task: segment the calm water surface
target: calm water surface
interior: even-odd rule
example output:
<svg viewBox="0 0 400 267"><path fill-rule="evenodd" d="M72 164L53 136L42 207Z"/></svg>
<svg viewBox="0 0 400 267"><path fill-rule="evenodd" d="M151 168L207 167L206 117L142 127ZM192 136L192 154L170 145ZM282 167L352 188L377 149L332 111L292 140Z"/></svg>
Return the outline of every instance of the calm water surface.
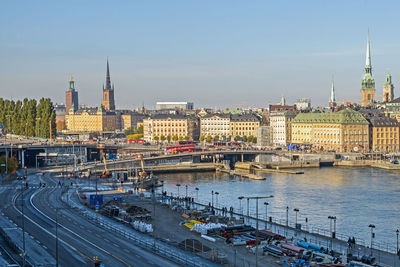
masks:
<svg viewBox="0 0 400 267"><path fill-rule="evenodd" d="M181 184L180 191L181 196L185 196L185 185L188 185L188 195L196 198L195 187L199 187L199 201L206 203L211 202L211 190L219 192L218 201L219 206L232 206L239 212L239 196L257 196L274 195L273 199L268 199L268 215L280 219L286 219L286 206L290 206L289 221L294 222L295 218L294 208L299 208L298 221L304 225L307 216L309 227L314 226L328 230L329 226L328 215L337 216L337 232L363 239L369 243L370 239L370 231L369 224L375 224L376 241L386 242L395 247L396 237L395 231L400 227L400 172L369 168L350 168L328 167L324 168L306 169L304 175L295 175L272 173L262 173L268 179L261 181L255 181L244 178L232 177L226 174L212 173L193 173L171 174L158 176L165 179L165 191L177 194L178 190L176 184ZM265 213L264 201L259 201L259 213L264 219ZM250 203L250 214L255 215L255 202ZM246 202L242 201L246 214Z"/></svg>

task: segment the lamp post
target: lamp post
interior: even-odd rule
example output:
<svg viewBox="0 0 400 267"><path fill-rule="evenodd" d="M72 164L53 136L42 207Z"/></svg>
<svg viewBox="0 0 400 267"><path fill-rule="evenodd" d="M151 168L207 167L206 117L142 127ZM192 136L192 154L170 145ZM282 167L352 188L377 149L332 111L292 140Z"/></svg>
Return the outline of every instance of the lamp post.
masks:
<svg viewBox="0 0 400 267"><path fill-rule="evenodd" d="M256 243L256 267L258 267L258 246L259 240L258 236L259 230L258 210L258 200L261 199L273 198L273 195L269 195L271 196L266 196L248 197L246 198L249 204L249 200L251 199L255 199L256 201Z"/></svg>
<svg viewBox="0 0 400 267"><path fill-rule="evenodd" d="M336 234L336 216L328 216L328 218L330 221L330 231L331 245L331 249L333 249L333 239L335 238ZM332 219L333 221L334 225L334 229L332 232Z"/></svg>
<svg viewBox="0 0 400 267"><path fill-rule="evenodd" d="M214 207L214 191L211 191L212 199L212 207L211 205L213 211Z"/></svg>
<svg viewBox="0 0 400 267"><path fill-rule="evenodd" d="M295 227L297 230L297 216L299 211L300 210L296 208L293 210L295 213Z"/></svg>
<svg viewBox="0 0 400 267"><path fill-rule="evenodd" d="M198 195L199 188L196 187L195 189L196 191L196 201L199 202Z"/></svg>
<svg viewBox="0 0 400 267"><path fill-rule="evenodd" d="M21 195L22 199L21 203L22 219L22 233L23 245L22 266L25 266L26 253L25 240L25 234L24 217L24 194L25 186L23 181L21 181ZM25 169L26 171L26 167L25 165Z"/></svg>
<svg viewBox="0 0 400 267"><path fill-rule="evenodd" d="M397 229L396 232L396 253L400 252L399 251L399 229Z"/></svg>
<svg viewBox="0 0 400 267"><path fill-rule="evenodd" d="M179 190L181 185L180 184L176 184L176 185L178 188L178 200L180 196L180 190Z"/></svg>
<svg viewBox="0 0 400 267"><path fill-rule="evenodd" d="M216 208L218 211L218 198L219 192L215 192L216 198Z"/></svg>
<svg viewBox="0 0 400 267"><path fill-rule="evenodd" d="M188 196L188 185L185 185L186 195L186 199Z"/></svg>
<svg viewBox="0 0 400 267"><path fill-rule="evenodd" d="M374 232L373 231L374 227L375 229L375 225L371 224L367 227L370 227L371 229L371 245L370 243L371 256L373 253L373 240L375 236Z"/></svg>
<svg viewBox="0 0 400 267"><path fill-rule="evenodd" d="M238 199L239 199L240 209L239 207L240 211L240 212L243 218L243 216L242 201L244 197L243 196L239 196Z"/></svg>
<svg viewBox="0 0 400 267"><path fill-rule="evenodd" d="M268 226L267 228L268 222L268 207L269 203L268 202L264 202L265 208L266 208L265 219L266 220L265 227L267 230Z"/></svg>
<svg viewBox="0 0 400 267"><path fill-rule="evenodd" d="M287 205L286 210L286 226L288 227L289 224L288 219L289 208Z"/></svg>

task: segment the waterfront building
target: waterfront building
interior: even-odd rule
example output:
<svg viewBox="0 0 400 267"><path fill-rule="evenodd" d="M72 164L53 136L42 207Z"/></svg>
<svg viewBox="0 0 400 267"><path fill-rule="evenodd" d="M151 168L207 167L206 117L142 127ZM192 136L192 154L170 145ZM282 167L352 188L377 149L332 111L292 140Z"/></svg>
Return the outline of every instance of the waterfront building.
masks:
<svg viewBox="0 0 400 267"><path fill-rule="evenodd" d="M385 102L391 102L394 98L394 87L392 83L391 76L389 73L387 73L385 83L383 89L383 93L382 97L383 97L382 101Z"/></svg>
<svg viewBox="0 0 400 267"><path fill-rule="evenodd" d="M297 112L293 110L286 110L284 111L276 111L270 112L270 125L272 132L272 136L273 144L278 145L286 145L291 143L291 123L292 119L296 116Z"/></svg>
<svg viewBox="0 0 400 267"><path fill-rule="evenodd" d="M149 141L161 140L162 136L166 138L170 135L171 139L176 136L179 139L187 138L186 139L198 140L199 136L199 120L195 117L176 114L156 114L148 117L143 120L143 126L144 140Z"/></svg>
<svg viewBox="0 0 400 267"><path fill-rule="evenodd" d="M387 116L391 118L395 118L398 121L400 121L400 97L395 99L390 102L386 103L386 107L385 112Z"/></svg>
<svg viewBox="0 0 400 267"><path fill-rule="evenodd" d="M364 76L362 80L361 93L361 106L366 106L374 103L375 101L375 82L372 73L371 57L370 52L370 41L369 32L368 34L367 46L366 55L366 64L364 70Z"/></svg>
<svg viewBox="0 0 400 267"><path fill-rule="evenodd" d="M143 119L147 118L148 117L147 115L134 112L127 110L129 111L118 111L120 114L120 127L117 127L122 130L133 129L135 130L143 124ZM139 126L137 125L140 124Z"/></svg>
<svg viewBox="0 0 400 267"><path fill-rule="evenodd" d="M115 109L114 90L114 85L111 85L110 73L109 68L109 63L107 58L106 80L105 88L103 84L103 99L102 104L105 110L110 111L114 111Z"/></svg>
<svg viewBox="0 0 400 267"><path fill-rule="evenodd" d="M389 153L390 152L399 152L399 143L400 139L399 135L400 123L396 119L385 117L381 117L374 116L368 119L370 123L370 146L372 151Z"/></svg>
<svg viewBox="0 0 400 267"><path fill-rule="evenodd" d="M231 115L229 114L208 114L201 117L200 122L200 135L205 137L210 136L214 138L215 136L224 137L228 137L230 134L230 127Z"/></svg>
<svg viewBox="0 0 400 267"><path fill-rule="evenodd" d="M256 132L257 142L257 146L261 147L270 146L272 145L272 140L271 127L269 126L261 126L259 127L258 127Z"/></svg>
<svg viewBox="0 0 400 267"><path fill-rule="evenodd" d="M311 144L315 150L333 150L339 152L364 152L369 151L369 123L362 115L362 114L349 108L347 108L338 112L332 113L313 112L311 113L300 113L292 120L292 143L301 145L304 144Z"/></svg>
<svg viewBox="0 0 400 267"><path fill-rule="evenodd" d="M78 109L75 113L72 108L66 116L67 129L72 132L95 132L114 131L116 128L116 115L114 111L108 111L101 106L98 108L86 108Z"/></svg>
<svg viewBox="0 0 400 267"><path fill-rule="evenodd" d="M241 115L231 115L230 122L230 136L233 137L239 136L240 137L256 136L257 132L257 130L260 126L260 120L256 115L252 114L245 114Z"/></svg>
<svg viewBox="0 0 400 267"><path fill-rule="evenodd" d="M65 93L65 97L66 101L65 108L66 113L70 113L69 112L71 108L75 111L79 108L78 97L78 93L75 89L74 81L72 77L71 75L69 83L69 87L67 91Z"/></svg>
<svg viewBox="0 0 400 267"><path fill-rule="evenodd" d="M192 110L194 109L194 105L193 102L156 102L156 110L172 109L187 110Z"/></svg>
<svg viewBox="0 0 400 267"><path fill-rule="evenodd" d="M297 110L302 111L312 110L311 109L311 99L309 98L300 98L295 104Z"/></svg>

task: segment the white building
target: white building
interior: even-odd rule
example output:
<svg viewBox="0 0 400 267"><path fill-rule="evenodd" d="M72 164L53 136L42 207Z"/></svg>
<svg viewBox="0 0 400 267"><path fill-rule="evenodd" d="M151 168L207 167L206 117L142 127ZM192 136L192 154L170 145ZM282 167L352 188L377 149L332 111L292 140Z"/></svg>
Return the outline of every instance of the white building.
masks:
<svg viewBox="0 0 400 267"><path fill-rule="evenodd" d="M256 134L257 140L257 146L263 147L272 145L271 139L271 127L269 126L260 126L257 130L257 136Z"/></svg>
<svg viewBox="0 0 400 267"><path fill-rule="evenodd" d="M194 105L193 102L156 102L156 110L173 109L192 110L194 109Z"/></svg>
<svg viewBox="0 0 400 267"><path fill-rule="evenodd" d="M285 145L291 143L291 120L296 116L296 112L291 110L287 110L285 111L281 111L271 112L270 115L270 124L272 135L272 140L274 145Z"/></svg>
<svg viewBox="0 0 400 267"><path fill-rule="evenodd" d="M209 136L213 137L218 136L222 137L223 136L228 137L230 134L230 115L228 114L207 114L200 119L200 135L205 137Z"/></svg>
<svg viewBox="0 0 400 267"><path fill-rule="evenodd" d="M311 108L311 99L309 98L301 98L294 104L296 105L296 109L300 111L305 110L310 110Z"/></svg>

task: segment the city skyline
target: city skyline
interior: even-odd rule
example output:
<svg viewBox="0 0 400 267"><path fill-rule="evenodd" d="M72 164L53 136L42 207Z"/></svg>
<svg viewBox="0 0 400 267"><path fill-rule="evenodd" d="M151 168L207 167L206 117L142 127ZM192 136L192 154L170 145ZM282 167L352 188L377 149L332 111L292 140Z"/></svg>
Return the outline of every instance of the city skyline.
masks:
<svg viewBox="0 0 400 267"><path fill-rule="evenodd" d="M3 18L1 52L4 64L0 64L0 77L3 82L2 96L16 99L46 94L56 102L65 102L64 93L68 88L69 75L73 75L81 102L93 106L101 105L101 89L104 82L104 61L109 57L116 89L115 100L117 108L131 108L143 106L153 108L156 101L190 101L195 103L195 107L264 107L278 102L283 94L289 103L294 103L298 98L311 97L313 106L327 106L330 97L332 75L335 75L335 91L337 100L360 101L360 93L365 57L365 45L368 27L371 33L371 51L377 98L380 101L387 71L391 73L396 92L400 74L397 59L399 54L396 48L400 41L392 32L391 26L396 24L396 16L391 16L397 3L388 2L378 4L368 1L357 1L340 4L312 2L286 4L255 2L250 6L240 2L234 4L205 2L201 5L184 3L179 1L159 5L145 4L90 5L74 2L69 6L53 3L47 5L40 1L29 9L29 2L16 14L17 5L8 1L4 8L8 11ZM368 21L355 20L353 16L360 17L368 13ZM72 13L76 17L73 22L69 19ZM88 23L86 14L92 19ZM387 9L387 3L393 8Z"/></svg>

